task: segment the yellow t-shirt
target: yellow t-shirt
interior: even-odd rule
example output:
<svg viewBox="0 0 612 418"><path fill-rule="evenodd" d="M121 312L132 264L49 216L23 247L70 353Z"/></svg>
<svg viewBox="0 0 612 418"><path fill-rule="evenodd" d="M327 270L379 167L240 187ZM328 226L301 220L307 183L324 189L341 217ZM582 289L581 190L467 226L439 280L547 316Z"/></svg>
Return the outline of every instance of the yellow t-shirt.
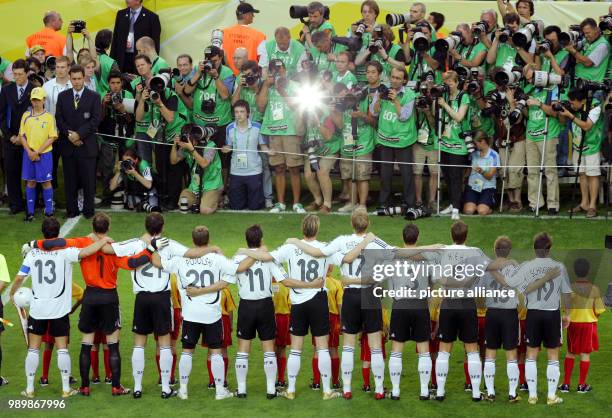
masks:
<svg viewBox="0 0 612 418"><path fill-rule="evenodd" d="M606 309L603 302L599 288L588 282L575 282L572 286L573 291L572 296L570 314L570 322L579 323L590 323L597 322L599 317Z"/></svg>
<svg viewBox="0 0 612 418"><path fill-rule="evenodd" d="M289 289L281 283L277 282L272 282L273 301L275 310L275 314L290 314L291 305L289 297Z"/></svg>
<svg viewBox="0 0 612 418"><path fill-rule="evenodd" d="M51 114L46 111L39 115L33 115L32 111L23 114L21 121L19 134L25 137L30 148L41 153L46 153L52 150L52 146L50 146L44 150L38 149L50 138L57 139L58 135L55 119Z"/></svg>
<svg viewBox="0 0 612 418"><path fill-rule="evenodd" d="M84 291L82 287L73 282L72 285L72 297L77 300L75 301L80 301L82 300L84 295Z"/></svg>
<svg viewBox="0 0 612 418"><path fill-rule="evenodd" d="M343 293L343 289L340 281L336 279L331 276L327 276L325 283L327 290L328 303L329 313L337 315L340 314L339 309L342 303Z"/></svg>
<svg viewBox="0 0 612 418"><path fill-rule="evenodd" d="M438 322L439 318L441 301L441 298L437 297L433 298L434 297L430 298L429 297L429 302L430 320L433 321Z"/></svg>
<svg viewBox="0 0 612 418"><path fill-rule="evenodd" d="M177 278L175 274L171 274L171 279L170 283L171 287L171 300L173 308L177 309L176 308L180 309L182 306L181 304L181 300L177 284Z"/></svg>
<svg viewBox="0 0 612 418"><path fill-rule="evenodd" d="M224 288L221 294L221 299L222 315L229 315L229 313L234 311L235 309L236 311L236 306L229 288Z"/></svg>

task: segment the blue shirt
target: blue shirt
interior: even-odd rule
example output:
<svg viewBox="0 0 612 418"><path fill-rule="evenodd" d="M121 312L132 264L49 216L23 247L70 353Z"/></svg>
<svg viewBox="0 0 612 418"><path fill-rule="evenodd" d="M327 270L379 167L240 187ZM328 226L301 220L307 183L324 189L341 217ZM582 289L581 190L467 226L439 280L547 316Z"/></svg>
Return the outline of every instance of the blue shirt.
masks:
<svg viewBox="0 0 612 418"><path fill-rule="evenodd" d="M262 162L261 157L258 151L259 145L267 144L260 133L261 128L261 124L257 122L252 122L249 118L247 130L243 131L237 128L235 121L229 124L226 129L226 145L229 145L233 150L231 160L230 175L247 176L257 175L262 173Z"/></svg>
<svg viewBox="0 0 612 418"><path fill-rule="evenodd" d="M493 176L489 181L481 174L476 172L474 169L480 167L485 172L494 167L497 168L500 166L500 159L497 152L490 148L486 156L481 156L481 153L478 149L471 154L472 170L469 177L468 184L474 191L479 192L485 189L496 188L496 180L497 174Z"/></svg>

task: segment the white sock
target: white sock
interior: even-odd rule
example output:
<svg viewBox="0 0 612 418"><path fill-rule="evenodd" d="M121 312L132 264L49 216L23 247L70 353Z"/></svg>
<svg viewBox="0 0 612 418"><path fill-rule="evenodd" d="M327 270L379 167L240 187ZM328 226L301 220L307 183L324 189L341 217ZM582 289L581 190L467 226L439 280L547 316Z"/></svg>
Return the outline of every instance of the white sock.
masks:
<svg viewBox="0 0 612 418"><path fill-rule="evenodd" d="M375 387L375 393L380 394L384 393L384 373L385 365L383 356L382 349L371 349L371 370L374 375Z"/></svg>
<svg viewBox="0 0 612 418"><path fill-rule="evenodd" d="M520 373L517 360L509 360L507 363L507 373L509 384L509 395L514 397L516 394L516 390L518 386Z"/></svg>
<svg viewBox="0 0 612 418"><path fill-rule="evenodd" d="M288 386L287 391L295 393L296 380L299 373L300 368L301 364L301 351L292 349L291 348L287 362L287 366Z"/></svg>
<svg viewBox="0 0 612 418"><path fill-rule="evenodd" d="M547 368L548 394L548 398L553 398L556 396L556 392L557 386L559 381L560 373L559 361L555 361L549 360Z"/></svg>
<svg viewBox="0 0 612 418"><path fill-rule="evenodd" d="M39 363L39 349L28 349L25 361L25 368L27 384L26 391L30 393L34 392L34 382L37 370Z"/></svg>
<svg viewBox="0 0 612 418"><path fill-rule="evenodd" d="M222 354L211 354L210 358L211 360L211 369L213 376L215 384L216 394L222 394L226 390L224 386L224 382L225 378L224 373L224 362Z"/></svg>
<svg viewBox="0 0 612 418"><path fill-rule="evenodd" d="M468 371L470 376L472 388L472 398L479 398L481 393L480 390L480 385L482 377L482 364L479 352L473 352L467 353L468 367Z"/></svg>
<svg viewBox="0 0 612 418"><path fill-rule="evenodd" d="M134 346L132 356L132 367L134 382L134 391L142 391L142 382L145 365L144 347L140 346Z"/></svg>
<svg viewBox="0 0 612 418"><path fill-rule="evenodd" d="M171 371L173 359L171 348L169 345L164 347L160 347L160 361L159 359L162 390L162 391L169 394L172 390L170 387L170 381Z"/></svg>
<svg viewBox="0 0 612 418"><path fill-rule="evenodd" d="M331 390L330 384L331 380L331 359L329 349L317 349L318 359L318 366L321 378L321 382L322 388L324 393L329 393Z"/></svg>
<svg viewBox="0 0 612 418"><path fill-rule="evenodd" d="M400 396L400 382L402 370L402 352L391 352L389 359L389 372L390 378L392 385L392 395L398 397Z"/></svg>
<svg viewBox="0 0 612 418"><path fill-rule="evenodd" d="M421 396L429 396L429 385L432 368L432 362L431 357L429 352L418 354L418 369L420 384L420 391Z"/></svg>
<svg viewBox="0 0 612 418"><path fill-rule="evenodd" d="M275 387L275 382L277 371L277 361L276 357L275 352L264 352L264 370L266 378L267 394L274 394L276 390Z"/></svg>
<svg viewBox="0 0 612 418"><path fill-rule="evenodd" d="M436 361L436 373L437 389L436 396L445 396L445 385L449 369L449 363L450 353L443 351L439 351Z"/></svg>
<svg viewBox="0 0 612 418"><path fill-rule="evenodd" d="M529 397L537 397L537 365L535 360L529 359L525 359L525 375L527 382L529 390Z"/></svg>
<svg viewBox="0 0 612 418"><path fill-rule="evenodd" d="M186 352L182 352L179 362L180 389L181 393L187 393L189 377L192 370L193 353Z"/></svg>
<svg viewBox="0 0 612 418"><path fill-rule="evenodd" d="M71 362L68 349L57 349L57 364L60 371L63 391L66 392L70 391L70 386L69 382L71 373Z"/></svg>
<svg viewBox="0 0 612 418"><path fill-rule="evenodd" d="M343 392L346 393L351 392L351 388L352 374L354 366L354 348L350 346L343 346L341 357L341 368L343 384Z"/></svg>
<svg viewBox="0 0 612 418"><path fill-rule="evenodd" d="M488 395L495 395L494 381L496 369L495 359L490 358L486 358L484 366L484 374L486 389Z"/></svg>
<svg viewBox="0 0 612 418"><path fill-rule="evenodd" d="M249 353L237 352L236 354L235 367L237 386L238 393L242 394L246 394L246 382L248 370L248 363Z"/></svg>

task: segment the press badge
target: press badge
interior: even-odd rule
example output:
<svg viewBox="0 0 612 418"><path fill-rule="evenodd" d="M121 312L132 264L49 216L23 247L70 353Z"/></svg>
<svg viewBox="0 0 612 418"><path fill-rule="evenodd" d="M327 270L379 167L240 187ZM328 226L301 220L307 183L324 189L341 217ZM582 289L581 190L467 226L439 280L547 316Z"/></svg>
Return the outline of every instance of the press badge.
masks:
<svg viewBox="0 0 612 418"><path fill-rule="evenodd" d="M274 283L271 285L271 289L273 293L278 293L280 289L279 285L278 283Z"/></svg>
<svg viewBox="0 0 612 418"><path fill-rule="evenodd" d="M418 129L417 140L418 143L423 144L427 144L429 139L429 130L423 128L419 128L421 129Z"/></svg>
<svg viewBox="0 0 612 418"><path fill-rule="evenodd" d="M246 169L248 165L248 155L245 153L239 153L241 154L237 154L237 168L244 169Z"/></svg>
<svg viewBox="0 0 612 418"><path fill-rule="evenodd" d="M481 179L477 178L473 180L472 188L474 191L479 193L482 192L484 184L484 181Z"/></svg>
<svg viewBox="0 0 612 418"><path fill-rule="evenodd" d="M354 139L352 133L353 132L346 132L346 130L343 134L344 140L344 145L348 145L352 146L354 143Z"/></svg>
<svg viewBox="0 0 612 418"><path fill-rule="evenodd" d="M272 110L272 119L275 121L283 120L284 119L284 115L283 108L281 105L281 107L277 107Z"/></svg>
<svg viewBox="0 0 612 418"><path fill-rule="evenodd" d="M148 136L152 139L154 139L156 136L159 129L159 127L157 124L153 123L151 124L150 124L146 132Z"/></svg>

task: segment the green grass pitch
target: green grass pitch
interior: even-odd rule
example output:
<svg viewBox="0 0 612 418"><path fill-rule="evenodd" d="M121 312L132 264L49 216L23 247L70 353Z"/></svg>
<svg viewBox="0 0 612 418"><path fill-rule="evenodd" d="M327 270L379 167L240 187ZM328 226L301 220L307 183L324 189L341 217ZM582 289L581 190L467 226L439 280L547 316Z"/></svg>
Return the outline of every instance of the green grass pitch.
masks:
<svg viewBox="0 0 612 418"><path fill-rule="evenodd" d="M123 416L203 415L210 416L346 416L361 414L372 416L432 416L437 415L474 417L485 416L612 416L609 385L612 368L609 360L612 356L611 343L612 320L606 312L599 323L600 351L592 355L592 363L588 381L595 389L585 396L574 393L562 395L565 403L552 407L545 406L546 393L545 354L540 354L538 381L540 404L528 406L525 393L520 403L511 405L506 402L507 384L503 351L498 353L496 384L498 399L494 404L470 402L471 395L463 391L463 349L456 343L452 354L446 399L443 403L419 401L414 344L407 344L404 354L401 400L397 402L387 400L375 401L372 393L361 393L361 362L356 358L353 379L354 396L351 401L338 399L322 402L321 393L310 390L312 348L309 342L304 347L295 401L282 399L266 400L262 353L258 340L254 341L249 366L247 399L214 400L214 391L207 390L207 376L204 350L198 347L195 353L188 400L161 400L154 357L154 343L150 337L147 349L143 397L136 401L132 397L112 398L108 384L92 385L92 397L67 399L65 410L23 411L18 415ZM555 248L572 249L578 248L603 250L603 236L612 232L609 223L603 220L547 220L465 217L470 228L468 242L489 252L497 235L506 234L514 241L514 248L529 250L534 233L545 230L553 235ZM211 230L211 243L220 246L228 257L244 244L244 229L255 222L263 227L265 244L270 248L281 245L287 237L299 236L301 216L223 213L208 217L172 213L166 215L165 235L186 244L191 245L191 228L198 224L205 224ZM19 392L25 388L24 360L26 352L21 332L17 325L2 333L2 375L10 380L10 384L0 388L0 414L7 417L14 412L8 408L8 399L20 399ZM0 243L0 252L6 256L10 273L14 275L21 263L19 250L23 242L40 237L40 222L24 225L19 218L0 213L0 229L3 233ZM132 387L131 354L133 339L130 331L134 299L128 272L121 272L118 280L123 326L121 335L122 383L127 387ZM111 236L117 241L141 235L144 229L143 214L112 213ZM450 218L430 218L416 222L421 231L420 243L449 242ZM399 245L404 221L399 218L374 218L370 229L390 244ZM326 216L321 219L320 240L330 240L337 235L350 232L350 217ZM58 399L61 390L54 352L49 377L51 384L43 389L36 382L36 394L39 399ZM78 357L80 342L75 313L72 318L72 344L70 348L74 376L78 378ZM230 364L228 378L230 389L235 389L234 362L236 338L233 334L234 344L230 349ZM90 223L82 218L70 235L81 236L90 232ZM4 308L6 318L18 325L17 313L11 305ZM74 278L77 283L83 284L80 268L75 268ZM574 391L578 378L576 364L572 387ZM386 367L385 386L391 387Z"/></svg>

